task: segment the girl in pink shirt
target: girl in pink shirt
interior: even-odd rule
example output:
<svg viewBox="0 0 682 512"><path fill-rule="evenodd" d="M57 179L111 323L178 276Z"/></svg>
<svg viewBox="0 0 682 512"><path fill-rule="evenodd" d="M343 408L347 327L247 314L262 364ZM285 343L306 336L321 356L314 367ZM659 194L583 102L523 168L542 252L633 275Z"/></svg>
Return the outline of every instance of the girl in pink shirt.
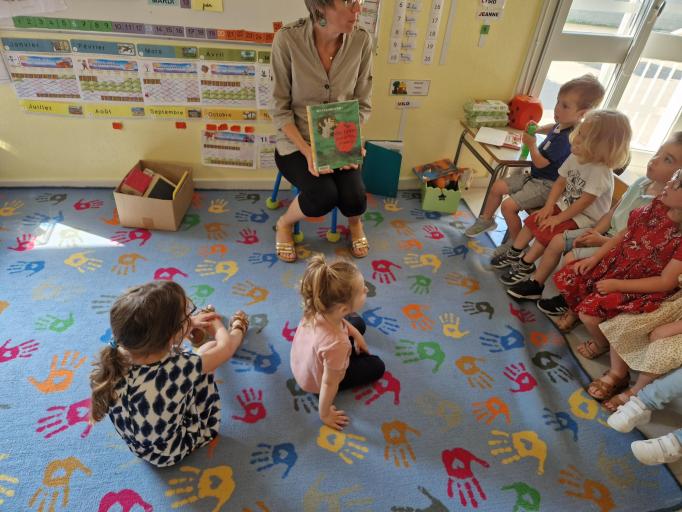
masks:
<svg viewBox="0 0 682 512"><path fill-rule="evenodd" d="M291 351L291 368L297 384L305 391L319 394L319 413L321 422L340 431L350 422L344 411L338 410L332 403L338 391L368 384L382 377L385 369L384 363L378 356L370 355L363 336L366 326L362 318L355 314L365 303L367 292L363 276L356 266L346 261L337 261L329 265L322 254L311 257L303 277L301 287L304 313L295 334Z"/></svg>

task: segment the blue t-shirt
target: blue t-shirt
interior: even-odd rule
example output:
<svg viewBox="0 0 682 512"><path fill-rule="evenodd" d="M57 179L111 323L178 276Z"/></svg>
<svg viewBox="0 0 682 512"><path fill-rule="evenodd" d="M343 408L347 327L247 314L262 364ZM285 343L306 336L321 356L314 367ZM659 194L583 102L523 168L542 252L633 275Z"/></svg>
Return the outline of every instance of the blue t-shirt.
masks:
<svg viewBox="0 0 682 512"><path fill-rule="evenodd" d="M538 168L533 164L531 164L531 177L539 179L544 179L556 181L559 175L558 170L571 153L571 146L569 140L569 136L573 128L573 126L559 130L559 125L557 123L540 145L538 149L540 154L549 161L548 165L542 168Z"/></svg>

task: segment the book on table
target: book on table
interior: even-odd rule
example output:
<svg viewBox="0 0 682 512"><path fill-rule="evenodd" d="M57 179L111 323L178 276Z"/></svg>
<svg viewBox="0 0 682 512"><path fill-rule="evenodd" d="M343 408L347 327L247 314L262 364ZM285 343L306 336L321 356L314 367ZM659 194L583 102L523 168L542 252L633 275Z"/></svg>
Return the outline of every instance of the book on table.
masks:
<svg viewBox="0 0 682 512"><path fill-rule="evenodd" d="M521 133L487 127L481 127L476 134L474 140L481 143L513 149L520 149L522 145L522 137Z"/></svg>
<svg viewBox="0 0 682 512"><path fill-rule="evenodd" d="M353 164L358 165L362 163L362 147L360 126L359 105L357 100L346 101L307 106L307 112L310 140L314 164L317 170L330 170Z"/></svg>

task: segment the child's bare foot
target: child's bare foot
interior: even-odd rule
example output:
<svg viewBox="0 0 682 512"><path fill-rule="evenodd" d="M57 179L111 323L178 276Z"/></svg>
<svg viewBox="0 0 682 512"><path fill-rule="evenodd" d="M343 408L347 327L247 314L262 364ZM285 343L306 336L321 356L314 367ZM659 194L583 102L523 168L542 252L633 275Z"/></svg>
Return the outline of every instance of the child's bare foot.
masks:
<svg viewBox="0 0 682 512"><path fill-rule="evenodd" d="M352 255L356 258L363 258L367 256L369 251L369 244L364 232L364 230L361 220L353 223L349 223L349 228L351 236L351 245L350 250Z"/></svg>
<svg viewBox="0 0 682 512"><path fill-rule="evenodd" d="M295 249L293 235L291 226L286 226L280 217L277 221L275 226L276 234L276 254L279 259L285 262L292 263L297 260L297 255Z"/></svg>

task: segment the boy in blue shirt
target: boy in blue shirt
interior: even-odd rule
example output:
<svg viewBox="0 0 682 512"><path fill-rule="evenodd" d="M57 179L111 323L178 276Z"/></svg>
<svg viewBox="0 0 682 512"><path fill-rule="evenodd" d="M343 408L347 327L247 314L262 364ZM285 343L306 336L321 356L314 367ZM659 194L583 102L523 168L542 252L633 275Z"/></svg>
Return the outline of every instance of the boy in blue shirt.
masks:
<svg viewBox="0 0 682 512"><path fill-rule="evenodd" d="M499 206L508 228L508 240L513 241L523 227L518 211L542 208L558 176L558 170L571 152L569 136L573 128L588 111L599 105L605 93L603 87L593 75L585 75L561 85L554 110L555 123L538 127L536 133L548 134L538 148L534 134L523 133L523 141L530 150L531 166L530 174L520 173L498 180L494 183L480 217L464 232L467 236L474 237L484 232L496 229L497 225L494 219L495 212ZM505 195L509 196L503 201Z"/></svg>

